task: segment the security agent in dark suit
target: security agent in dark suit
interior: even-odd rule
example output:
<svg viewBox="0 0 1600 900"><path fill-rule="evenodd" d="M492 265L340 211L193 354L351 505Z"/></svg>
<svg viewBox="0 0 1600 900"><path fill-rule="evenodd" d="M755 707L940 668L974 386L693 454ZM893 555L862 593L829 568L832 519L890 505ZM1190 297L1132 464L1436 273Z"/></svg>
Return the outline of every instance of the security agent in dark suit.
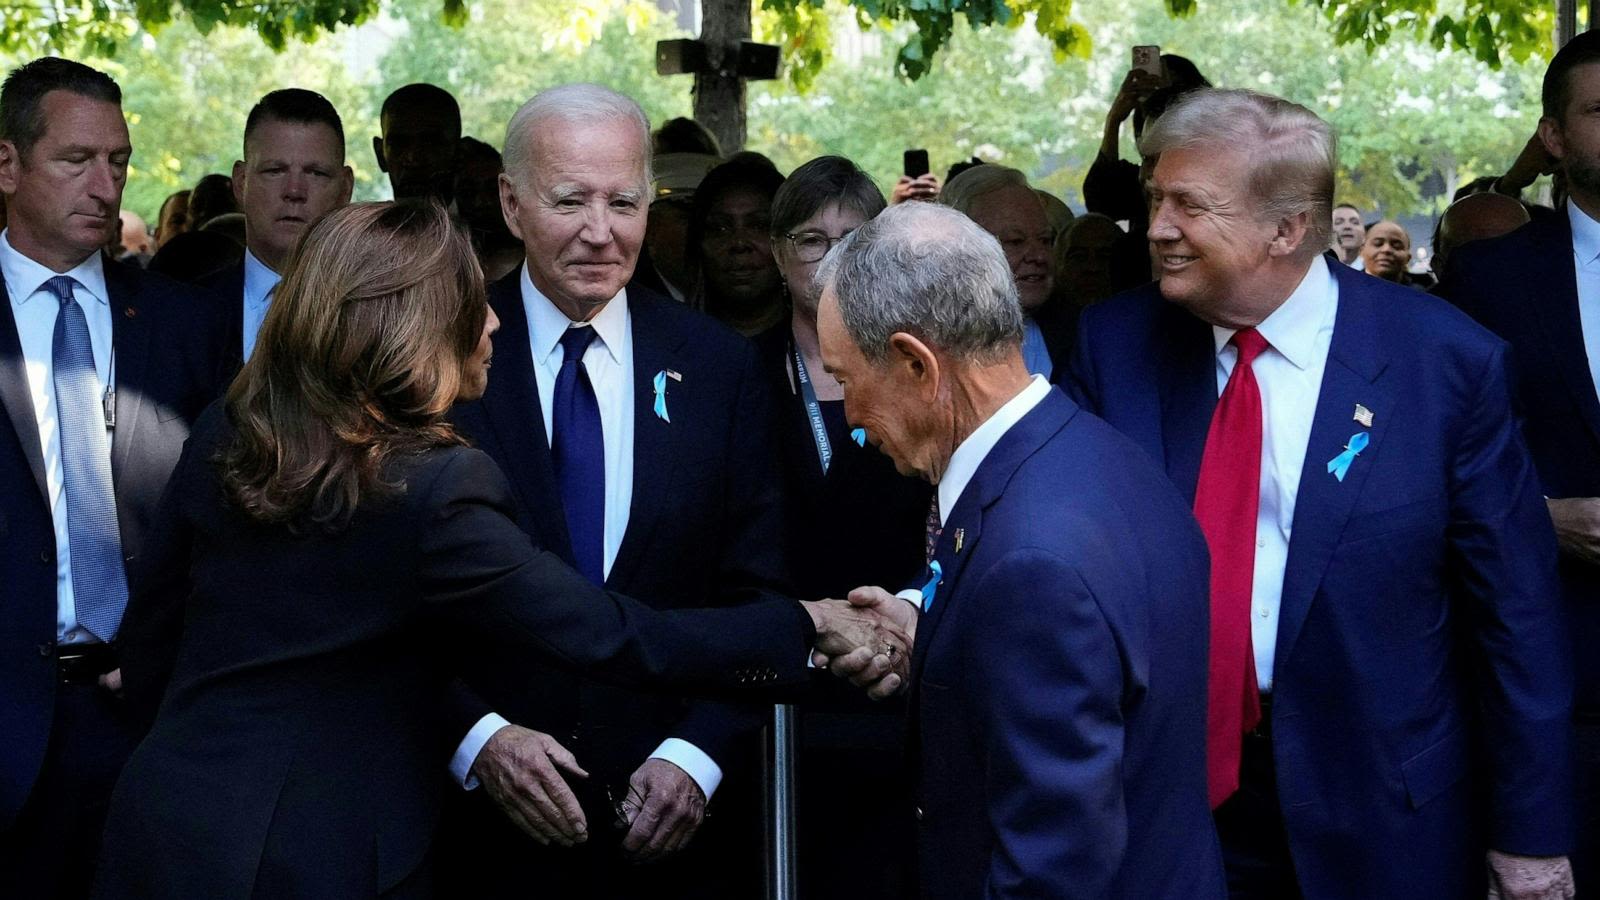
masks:
<svg viewBox="0 0 1600 900"><path fill-rule="evenodd" d="M1567 174L1568 205L1556 215L1540 218L1501 238L1466 245L1453 253L1439 293L1512 345L1512 385L1539 482L1559 538L1561 583L1571 619L1576 677L1574 716L1578 762L1578 845L1572 856L1575 881L1586 890L1593 890L1600 877L1600 656L1592 651L1600 635L1600 356L1600 137L1594 129L1595 107L1600 103L1600 31L1575 36L1554 58L1545 76L1539 136Z"/></svg>
<svg viewBox="0 0 1600 900"><path fill-rule="evenodd" d="M108 795L136 737L118 697L100 682L117 669L120 625L131 584L129 572L149 553L151 518L194 419L215 394L221 363L221 325L209 296L103 258L99 250L117 218L131 150L117 86L108 76L77 63L46 57L17 68L0 89L0 191L5 195L10 227L0 235L0 269L8 301L0 319L0 495L6 499L0 511L0 609L0 801L0 896L34 898L82 896L87 890Z"/></svg>
<svg viewBox="0 0 1600 900"><path fill-rule="evenodd" d="M351 201L353 172L345 162L345 140L342 122L334 106L321 95L306 89L290 88L269 92L249 111L244 130L242 159L233 163L232 188L245 220L245 252L242 261L209 277L204 285L222 298L231 332L232 375L249 358L274 292L297 240L316 218Z"/></svg>
<svg viewBox="0 0 1600 900"><path fill-rule="evenodd" d="M1026 367L1021 351L1023 320L1015 286L999 244L965 216L936 204L908 203L890 209L855 231L822 265L818 327L824 363L843 386L849 419L902 471L936 483L938 520L929 519L927 572L901 600L873 588L854 591L850 599L897 615L918 633L911 671L909 743L917 797L913 820L919 851L920 897L941 900L978 898L1221 898L1225 886L1204 790L1205 545L1180 495L1146 455Z"/></svg>
<svg viewBox="0 0 1600 900"><path fill-rule="evenodd" d="M455 421L506 471L517 491L519 524L542 546L560 554L591 580L663 608L746 602L779 590L785 568L769 398L753 345L721 325L645 289L628 286L644 234L648 196L648 125L632 100L604 89L574 85L547 91L527 103L509 123L501 196L506 222L527 247L527 263L492 287L489 299L503 323L494 379L482 402L460 408ZM474 658L462 666L470 689L457 714L462 744L451 768L461 784L487 787L461 799L460 821L445 828L448 878L486 887L521 885L534 870L556 894L617 896L647 889L657 896L759 890L753 784L761 709L614 689L539 665L491 665ZM670 858L696 837L708 800L731 789L746 794L740 807L723 802L687 857L642 869L625 863ZM493 806L509 806L540 836L564 845L586 835L585 847L540 851Z"/></svg>

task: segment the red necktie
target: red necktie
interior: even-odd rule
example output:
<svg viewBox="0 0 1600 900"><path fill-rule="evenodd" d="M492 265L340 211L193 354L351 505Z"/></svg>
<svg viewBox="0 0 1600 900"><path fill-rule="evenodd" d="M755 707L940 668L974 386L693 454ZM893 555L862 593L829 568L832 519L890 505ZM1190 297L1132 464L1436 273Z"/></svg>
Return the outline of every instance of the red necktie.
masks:
<svg viewBox="0 0 1600 900"><path fill-rule="evenodd" d="M1253 328L1237 332L1230 341L1238 350L1238 359L1217 404L1207 436L1195 499L1195 513L1211 552L1211 617L1207 736L1208 793L1213 810L1238 789L1243 735L1260 723L1260 702L1251 641L1250 609L1252 601L1263 428L1262 398L1251 365L1268 344Z"/></svg>

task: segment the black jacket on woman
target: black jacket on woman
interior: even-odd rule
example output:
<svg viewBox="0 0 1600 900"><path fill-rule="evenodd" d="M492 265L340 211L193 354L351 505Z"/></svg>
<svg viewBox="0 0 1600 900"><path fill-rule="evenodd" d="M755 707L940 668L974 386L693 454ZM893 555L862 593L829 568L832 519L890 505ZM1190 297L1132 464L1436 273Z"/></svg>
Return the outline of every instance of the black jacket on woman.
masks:
<svg viewBox="0 0 1600 900"><path fill-rule="evenodd" d="M231 433L218 406L202 419L176 471L166 504L179 571L187 567L189 596L141 594L128 609L125 676L134 692L161 678L161 658L181 605L183 635L156 722L124 771L112 801L97 890L99 898L354 898L418 893L456 735L435 726L454 663L462 654L503 653L541 659L621 682L750 697L807 681L806 651L813 637L808 615L793 602L773 601L731 608L661 612L596 588L549 553L537 550L513 521L506 479L484 453L460 446L434 450L391 464L386 478L400 489L364 498L346 528L331 534L258 524L225 503L213 457Z"/></svg>

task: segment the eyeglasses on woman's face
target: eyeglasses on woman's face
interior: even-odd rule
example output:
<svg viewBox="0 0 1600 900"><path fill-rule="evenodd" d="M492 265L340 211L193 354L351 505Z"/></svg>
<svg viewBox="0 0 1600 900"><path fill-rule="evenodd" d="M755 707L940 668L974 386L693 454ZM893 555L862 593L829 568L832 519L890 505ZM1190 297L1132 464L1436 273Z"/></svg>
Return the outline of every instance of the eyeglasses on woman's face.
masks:
<svg viewBox="0 0 1600 900"><path fill-rule="evenodd" d="M821 232L813 231L803 231L795 233L786 233L784 236L796 257L801 262L812 263L820 261L832 248L850 234L854 228L835 237L831 237Z"/></svg>

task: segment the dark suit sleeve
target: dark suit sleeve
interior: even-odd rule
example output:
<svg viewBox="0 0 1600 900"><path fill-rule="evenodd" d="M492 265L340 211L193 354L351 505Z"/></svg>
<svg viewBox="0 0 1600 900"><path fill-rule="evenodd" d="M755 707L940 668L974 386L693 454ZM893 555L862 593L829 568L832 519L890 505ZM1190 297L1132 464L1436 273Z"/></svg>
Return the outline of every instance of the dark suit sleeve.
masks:
<svg viewBox="0 0 1600 900"><path fill-rule="evenodd" d="M973 595L989 607L969 637L970 708L988 751L987 815L995 838L988 869L986 898L1091 898L1111 896L1127 843L1127 820L1121 773L1124 750L1124 723L1120 703L1123 687L1119 644L1092 593L1072 566L1053 553L1025 547L1008 553L983 574Z"/></svg>
<svg viewBox="0 0 1600 900"><path fill-rule="evenodd" d="M718 596L714 600L724 605L783 596L789 592L787 546L783 530L783 503L772 419L773 404L755 352L751 346L743 369L727 454L728 472ZM725 768L741 735L754 732L765 722L765 709L705 700L692 703L669 735L691 743Z"/></svg>
<svg viewBox="0 0 1600 900"><path fill-rule="evenodd" d="M727 608L658 611L631 599L600 590L548 552L537 550L512 520L509 488L497 467L480 452L465 450L456 453L431 484L424 506L429 519L419 530L419 574L424 592L444 626L480 647L511 646L598 679L631 687L761 698L807 683L806 655L815 640L809 617L794 601L773 600Z"/></svg>
<svg viewBox="0 0 1600 900"><path fill-rule="evenodd" d="M1474 638L1484 658L1481 690L1491 794L1490 845L1505 852L1536 857L1568 853L1574 832L1572 737L1571 733L1572 671L1566 621L1557 576L1557 544L1529 454L1512 414L1504 345L1491 356L1476 388L1478 397L1467 408L1468 428L1452 462L1449 536L1452 555L1464 592L1474 607Z"/></svg>

